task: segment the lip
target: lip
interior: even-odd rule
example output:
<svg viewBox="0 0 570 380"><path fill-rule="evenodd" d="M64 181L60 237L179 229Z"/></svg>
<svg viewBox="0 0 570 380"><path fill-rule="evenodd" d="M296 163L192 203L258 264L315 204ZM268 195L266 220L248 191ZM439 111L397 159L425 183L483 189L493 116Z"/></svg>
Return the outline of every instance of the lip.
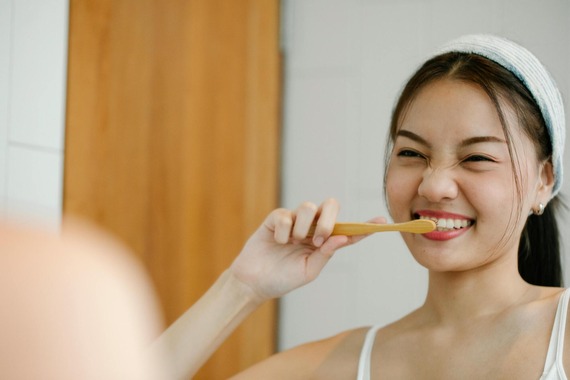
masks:
<svg viewBox="0 0 570 380"><path fill-rule="evenodd" d="M443 241L453 239L462 235L472 228L476 220L465 215L438 210L417 210L414 214L414 218L418 218L419 216L432 219L437 222L440 219L444 219L465 220L471 223L466 227L442 231L435 229L437 230L421 235L430 240Z"/></svg>

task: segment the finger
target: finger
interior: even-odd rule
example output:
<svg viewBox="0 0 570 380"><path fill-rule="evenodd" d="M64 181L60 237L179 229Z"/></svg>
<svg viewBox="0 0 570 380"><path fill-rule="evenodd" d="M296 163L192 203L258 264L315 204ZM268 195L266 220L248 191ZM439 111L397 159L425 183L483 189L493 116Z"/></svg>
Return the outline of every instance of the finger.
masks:
<svg viewBox="0 0 570 380"><path fill-rule="evenodd" d="M266 221L266 226L269 230L273 232L274 239L277 243L284 244L288 243L295 217L293 213L290 210L281 208L273 211L269 216Z"/></svg>
<svg viewBox="0 0 570 380"><path fill-rule="evenodd" d="M318 207L314 204L310 202L303 202L297 209L295 213L295 222L293 228L292 235L294 239L299 240L305 239L312 224L316 216L318 211Z"/></svg>
<svg viewBox="0 0 570 380"><path fill-rule="evenodd" d="M386 218L385 217L377 216L367 221L367 223L385 224L388 222Z"/></svg>
<svg viewBox="0 0 570 380"><path fill-rule="evenodd" d="M322 204L319 211L319 215L313 239L313 244L318 247L320 247L328 237L329 237L333 230L339 210L339 205L337 201L333 198L329 198Z"/></svg>
<svg viewBox="0 0 570 380"><path fill-rule="evenodd" d="M319 251L325 255L332 257L335 252L339 249L346 246L350 243L350 238L346 236L340 235L336 235L338 236L333 236L326 240L322 246L320 247Z"/></svg>
<svg viewBox="0 0 570 380"><path fill-rule="evenodd" d="M349 237L349 240L347 245L351 245L356 243L367 237L373 235L371 234L366 234L362 235L356 235ZM368 220L367 223L386 224L388 220L384 217L375 217L375 218Z"/></svg>
<svg viewBox="0 0 570 380"><path fill-rule="evenodd" d="M332 257L336 250L346 245L348 241L348 237L338 235L340 236L333 236L326 240L326 241L319 249L314 252L308 257L307 264L307 278L310 282L317 277L324 267Z"/></svg>

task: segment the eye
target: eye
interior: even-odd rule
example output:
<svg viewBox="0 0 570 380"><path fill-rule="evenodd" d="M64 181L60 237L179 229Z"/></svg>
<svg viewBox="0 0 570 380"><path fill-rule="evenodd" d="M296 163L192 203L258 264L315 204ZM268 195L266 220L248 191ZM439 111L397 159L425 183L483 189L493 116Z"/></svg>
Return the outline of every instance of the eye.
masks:
<svg viewBox="0 0 570 380"><path fill-rule="evenodd" d="M422 154L414 150L407 149L403 149L399 151L397 155L398 157L415 158L425 158Z"/></svg>
<svg viewBox="0 0 570 380"><path fill-rule="evenodd" d="M489 157L482 155L471 155L462 160L465 162L495 162L495 160Z"/></svg>

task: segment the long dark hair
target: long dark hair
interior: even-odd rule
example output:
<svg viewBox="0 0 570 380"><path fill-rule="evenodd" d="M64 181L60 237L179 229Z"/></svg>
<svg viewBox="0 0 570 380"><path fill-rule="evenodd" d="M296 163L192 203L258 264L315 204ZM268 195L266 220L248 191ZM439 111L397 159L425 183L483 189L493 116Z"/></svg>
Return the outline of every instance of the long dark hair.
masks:
<svg viewBox="0 0 570 380"><path fill-rule="evenodd" d="M507 101L516 113L520 125L534 145L539 161L550 160L552 153L552 147L545 123L539 108L531 94L523 83L509 71L496 63L479 55L463 53L446 53L430 59L412 76L403 89L393 111L387 143L385 164L388 165L393 144L400 124L409 106L421 89L438 79L448 78L476 84L485 91L496 108L507 142L513 168L517 167L517 154L525 154L512 150L511 136L500 101ZM534 285L549 286L561 286L563 282L560 253L560 240L556 215L562 202L558 196L548 203L542 215L529 215L519 241L518 256L519 273L525 281ZM517 170L512 170L518 198L518 210L512 210L511 218L522 214L522 186ZM512 229L505 232L505 238L514 233L515 223L510 223Z"/></svg>

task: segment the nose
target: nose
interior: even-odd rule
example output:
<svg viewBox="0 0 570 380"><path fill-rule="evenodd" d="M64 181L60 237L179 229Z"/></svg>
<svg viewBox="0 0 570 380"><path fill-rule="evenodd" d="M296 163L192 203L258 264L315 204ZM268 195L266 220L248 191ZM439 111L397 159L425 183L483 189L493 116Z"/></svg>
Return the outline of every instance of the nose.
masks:
<svg viewBox="0 0 570 380"><path fill-rule="evenodd" d="M455 199L458 194L458 186L449 169L427 167L425 171L421 182L418 189L418 194L431 202L437 203L442 201Z"/></svg>

